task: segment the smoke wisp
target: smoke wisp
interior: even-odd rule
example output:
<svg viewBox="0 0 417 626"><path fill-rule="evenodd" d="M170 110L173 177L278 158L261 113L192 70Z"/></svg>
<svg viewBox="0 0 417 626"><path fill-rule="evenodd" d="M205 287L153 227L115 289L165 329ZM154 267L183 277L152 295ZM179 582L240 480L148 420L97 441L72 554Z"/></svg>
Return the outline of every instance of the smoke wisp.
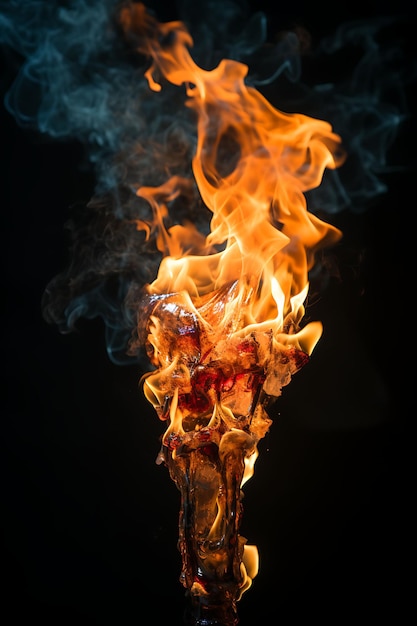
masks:
<svg viewBox="0 0 417 626"><path fill-rule="evenodd" d="M21 127L33 129L54 141L79 141L96 178L95 196L70 220L71 262L46 288L43 304L45 319L58 325L62 332L69 332L80 318L104 318L108 354L115 363L128 363L137 357L127 357L127 346L136 320L128 304L132 295L155 277L161 258L154 239L135 229L135 221L149 218L149 205L135 194L139 186L159 186L171 176L190 178L191 161L196 145L196 128L192 110L185 106L185 90L165 83L160 93L151 92L144 74L149 61L137 51L137 32L121 27L120 13L138 3L107 0L61 2L8 0L0 3L0 41L5 51L12 52L17 70L5 100L6 108ZM408 112L403 87L416 76L415 65L407 61L399 43L390 39L394 22L389 16L344 24L314 47L309 41L308 34L296 28L281 31L274 41L269 40L267 20L263 12L251 12L245 3L207 1L200 4L184 0L168 10L156 1L147 7L161 21L175 19L182 21L193 39L192 56L204 69L212 69L225 57L248 64L248 83L265 92L276 107L288 112L298 112L328 120L343 140L348 159L341 169L327 172L320 187L308 192L309 211L328 214L344 211L362 211L387 189L383 173L403 164L391 164L387 155ZM210 217L192 180L186 192L174 201L169 218L175 223L192 222L200 232L207 235Z"/></svg>

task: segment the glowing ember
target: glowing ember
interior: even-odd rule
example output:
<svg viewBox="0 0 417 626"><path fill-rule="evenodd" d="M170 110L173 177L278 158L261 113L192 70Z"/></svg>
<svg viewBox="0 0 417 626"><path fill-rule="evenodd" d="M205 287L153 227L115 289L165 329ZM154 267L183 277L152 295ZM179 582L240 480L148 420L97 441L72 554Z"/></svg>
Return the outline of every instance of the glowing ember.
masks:
<svg viewBox="0 0 417 626"><path fill-rule="evenodd" d="M194 624L237 624L236 602L250 585L257 570L257 554L239 534L242 484L252 475L258 442L267 432L271 422L265 407L291 381L291 376L305 364L321 333L321 324L316 321L301 328L308 288L308 275L318 249L336 242L341 233L308 212L304 193L320 184L325 168L335 168L341 163L340 140L328 123L299 114L285 114L272 107L258 91L245 85L247 65L226 59L209 72L197 66L188 51L194 42L181 22L160 24L140 4L127 7L121 13L121 26L138 37L138 50L153 60L146 75L151 89L159 91L164 80L186 88L187 106L196 111L197 143L192 165L194 179L206 207L212 212L209 235L200 234L192 224L177 224L171 214L194 182L173 176L160 188L142 187L136 192L152 206L154 221L137 220L137 228L155 237L163 257L156 280L149 286L141 304L138 321L139 332L155 370L144 377L144 393L167 426L158 460L165 463L182 496L179 545L182 557L182 581L191 597Z"/></svg>

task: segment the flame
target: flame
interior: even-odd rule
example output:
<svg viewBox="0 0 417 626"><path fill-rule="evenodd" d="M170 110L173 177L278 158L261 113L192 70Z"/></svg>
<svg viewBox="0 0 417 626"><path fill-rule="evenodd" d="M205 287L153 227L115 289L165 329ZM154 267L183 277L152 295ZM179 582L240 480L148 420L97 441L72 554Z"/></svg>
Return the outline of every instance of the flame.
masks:
<svg viewBox="0 0 417 626"><path fill-rule="evenodd" d="M240 317L239 329L252 330L272 329L275 341L285 346L292 345L310 354L322 332L321 324L315 321L300 330L308 288L308 273L313 266L316 253L320 248L334 244L342 236L338 229L324 222L307 210L305 192L320 185L325 168L337 168L344 159L340 138L327 122L301 114L285 113L276 109L255 89L245 84L248 68L245 64L227 59L211 70L204 70L193 61L189 51L194 42L182 22L158 23L140 3L124 8L121 13L121 25L138 33L141 41L138 49L153 60L146 74L151 89L158 92L164 79L175 85L185 87L187 98L186 105L195 111L197 122L197 143L192 165L194 179L204 203L211 213L210 233L206 236L189 223L168 225L170 204L188 189L191 181L175 176L158 187L140 187L136 194L147 200L153 209L154 222L137 221L137 228L147 233L156 232L158 248L163 256L156 279L147 287L150 295L187 292L196 309L204 297L236 281L239 285L225 307L222 326L229 327L231 318Z"/></svg>
<svg viewBox="0 0 417 626"><path fill-rule="evenodd" d="M140 187L136 194L151 205L153 220L137 220L136 227L155 240L162 259L156 279L147 286L148 309L138 323L144 327L149 358L157 370L144 376L144 393L168 426L162 442L174 464L169 465L173 478L184 492L190 487L181 474L184 451L201 450L202 459L215 444L221 467L230 461L233 450L239 450L244 458L240 487L252 476L257 454L257 442L268 430L270 421L263 406L258 405L259 392L276 398L315 347L323 329L319 321L302 326L309 286L308 276L320 248L334 244L342 236L339 230L316 217L307 208L305 192L319 186L326 168L336 168L344 161L340 138L326 121L277 110L257 90L245 83L248 66L228 58L209 71L198 66L189 53L193 40L182 22L158 23L139 3L122 9L121 25L138 36L138 50L152 60L146 74L150 89L160 91L165 80L185 90L186 104L195 113L197 138L190 179L174 175L157 187ZM221 546L225 536L229 503L223 485L216 497L215 486L220 479L217 473L210 488L204 483L211 496L205 503L205 517L196 535L204 537L204 546ZM175 205L195 184L204 204L211 213L210 231L204 235L191 223L175 221ZM258 569L257 547L242 545L239 580L240 594L248 588ZM205 595L203 577L194 580L185 564L183 576L194 595ZM212 549L212 562L225 563L224 556ZM180 545L187 546L183 529ZM161 451L158 462L166 460Z"/></svg>

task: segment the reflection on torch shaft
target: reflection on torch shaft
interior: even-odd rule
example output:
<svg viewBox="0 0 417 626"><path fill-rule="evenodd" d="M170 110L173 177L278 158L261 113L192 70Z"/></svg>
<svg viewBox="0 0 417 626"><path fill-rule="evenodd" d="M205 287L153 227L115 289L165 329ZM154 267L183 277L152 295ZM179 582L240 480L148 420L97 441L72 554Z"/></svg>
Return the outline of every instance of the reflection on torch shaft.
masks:
<svg viewBox="0 0 417 626"><path fill-rule="evenodd" d="M186 450L178 455L166 450L166 461L171 475L181 493L181 506L179 528L179 547L182 558L181 580L190 595L194 623L206 623L215 619L226 625L237 623L236 603L243 585L245 574L242 560L244 539L239 536L239 528L241 515L240 486L244 468L243 458L244 452L235 446L224 455L215 444L209 443L194 450Z"/></svg>

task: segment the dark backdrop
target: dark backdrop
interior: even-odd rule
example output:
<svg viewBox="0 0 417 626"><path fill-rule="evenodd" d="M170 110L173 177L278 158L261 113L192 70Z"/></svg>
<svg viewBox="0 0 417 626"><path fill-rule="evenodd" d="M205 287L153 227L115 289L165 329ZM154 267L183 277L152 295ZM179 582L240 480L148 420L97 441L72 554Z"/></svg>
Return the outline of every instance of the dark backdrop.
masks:
<svg viewBox="0 0 417 626"><path fill-rule="evenodd" d="M180 624L185 598L178 579L181 561L176 548L179 495L165 468L155 464L162 427L137 385L142 371L135 366L115 366L108 360L100 320L80 322L77 332L64 336L42 319L40 301L47 282L64 266L67 241L63 226L73 203L89 200L95 182L91 173L81 171L82 152L78 144L56 144L20 128L2 107L2 245L4 274L2 364L4 393L3 432L4 451L3 492L5 600L10 611L7 625L37 619L45 625ZM245 488L243 535L259 547L261 568L253 586L238 605L242 626L274 622L293 624L312 619L334 624L394 617L401 624L413 593L409 571L413 566L411 513L413 444L410 423L414 410L414 269L413 212L416 206L415 171L396 171L386 176L388 191L362 215L340 214L333 220L346 234L338 252L343 279L328 286L311 314L323 321L325 330L309 364L293 380L273 409L274 424L261 444L254 477ZM338 3L328 15L302 3L284 13L288 22L297 17L318 38L347 18L366 16L385 9L379 3L360 9ZM414 158L415 120L406 122L389 157L401 163ZM4 54L4 92L13 73L8 55ZM267 2L255 3L276 16ZM411 110L415 101L408 89Z"/></svg>

